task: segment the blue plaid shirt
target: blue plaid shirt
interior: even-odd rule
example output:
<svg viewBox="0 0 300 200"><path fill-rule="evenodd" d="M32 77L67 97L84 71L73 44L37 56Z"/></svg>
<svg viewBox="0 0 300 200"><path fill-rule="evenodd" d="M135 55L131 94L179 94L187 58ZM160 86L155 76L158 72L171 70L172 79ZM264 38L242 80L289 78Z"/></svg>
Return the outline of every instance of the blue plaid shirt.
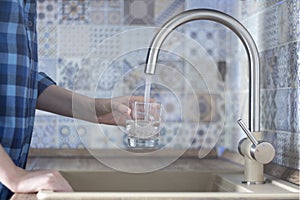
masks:
<svg viewBox="0 0 300 200"><path fill-rule="evenodd" d="M42 73L38 73L37 68L37 46L36 23L36 0L0 0L0 107L0 142L15 164L20 167L25 168L33 127L37 98L40 93L50 85L55 84L52 80ZM12 194L7 188L0 183L0 199L8 199Z"/></svg>

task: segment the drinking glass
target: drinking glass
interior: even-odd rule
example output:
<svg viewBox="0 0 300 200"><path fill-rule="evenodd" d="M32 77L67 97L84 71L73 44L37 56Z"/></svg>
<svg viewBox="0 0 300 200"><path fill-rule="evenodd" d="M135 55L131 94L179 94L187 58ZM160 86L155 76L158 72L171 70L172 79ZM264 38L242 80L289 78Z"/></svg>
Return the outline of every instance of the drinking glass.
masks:
<svg viewBox="0 0 300 200"><path fill-rule="evenodd" d="M132 148L153 148L158 147L159 143L159 137L160 127L162 120L162 106L160 103L146 102L134 102L132 109L132 119L126 121L126 131L128 135L128 146Z"/></svg>

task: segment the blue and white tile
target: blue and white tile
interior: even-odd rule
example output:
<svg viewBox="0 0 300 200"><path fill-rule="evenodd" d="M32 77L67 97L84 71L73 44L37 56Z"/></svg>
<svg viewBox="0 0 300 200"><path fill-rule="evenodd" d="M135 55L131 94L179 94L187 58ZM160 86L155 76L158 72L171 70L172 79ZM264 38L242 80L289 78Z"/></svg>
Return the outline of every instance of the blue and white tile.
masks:
<svg viewBox="0 0 300 200"><path fill-rule="evenodd" d="M124 95L135 96L144 96L145 92L145 88L146 84L145 81L145 77L143 73L143 69L139 70L140 71L133 70L129 73L125 74L121 79L121 81L116 84L116 90L118 87L118 91L122 94ZM155 94L153 84L151 84L150 95L152 98L154 94ZM123 91L120 91L121 88L123 88Z"/></svg>
<svg viewBox="0 0 300 200"><path fill-rule="evenodd" d="M225 110L224 103L225 103L223 98L220 94L198 93L194 95L190 94L191 95L184 95L183 100L182 99L184 105L183 107L184 113L189 112L190 112L190 115L186 114L184 115L188 117L188 122L204 124L211 123L222 123L223 120L224 122Z"/></svg>
<svg viewBox="0 0 300 200"><path fill-rule="evenodd" d="M300 92L299 88L297 89L291 89L290 93L291 97L291 109L293 109L289 112L291 112L291 129L293 133L299 134L300 132L300 111Z"/></svg>
<svg viewBox="0 0 300 200"><path fill-rule="evenodd" d="M60 57L83 58L87 57L90 52L90 44L89 46L90 38L90 27L87 25L61 25L59 26L58 27L58 49L58 53Z"/></svg>
<svg viewBox="0 0 300 200"><path fill-rule="evenodd" d="M298 42L292 42L288 44L288 46L287 51L289 52L288 57L287 64L289 72L289 78L290 76L289 82L289 86L295 88L300 88L300 69L299 64L300 66L299 56L298 54L300 50L300 43Z"/></svg>
<svg viewBox="0 0 300 200"><path fill-rule="evenodd" d="M189 125L188 124L178 123L166 123L164 127L162 129L160 133L161 134L160 139L160 146L161 148L178 149L182 150L187 149L191 145L196 133L189 130L188 129Z"/></svg>
<svg viewBox="0 0 300 200"><path fill-rule="evenodd" d="M205 21L196 21L189 23L186 27L185 33L192 39L197 42L198 42L201 47L206 51L208 55L212 57L212 59L217 60L218 60L219 43L218 34L220 29L220 25L211 22ZM195 56L197 55L195 51L199 51L199 49L190 49L190 54L193 55L195 54Z"/></svg>
<svg viewBox="0 0 300 200"><path fill-rule="evenodd" d="M153 25L154 23L154 1L140 0L128 0L124 2L124 23L127 25Z"/></svg>
<svg viewBox="0 0 300 200"><path fill-rule="evenodd" d="M39 59L39 71L42 72L46 73L50 78L56 82L57 80L57 75L58 77L57 72L57 60L55 59Z"/></svg>
<svg viewBox="0 0 300 200"><path fill-rule="evenodd" d="M73 25L86 24L90 23L90 12L89 14L90 1L88 0L72 0L68 1L64 0L58 0L58 18L59 24L69 25Z"/></svg>
<svg viewBox="0 0 300 200"><path fill-rule="evenodd" d="M211 93L216 93L223 92L225 87L224 83L221 79L220 74L217 67L217 63L212 60L211 60L205 55L201 54L198 58L191 58L191 60L190 60L193 64L194 65L186 63L185 64L184 75L187 82L189 83L185 85L188 86L184 89L187 90L190 88L196 92ZM206 70L209 69L211 70Z"/></svg>
<svg viewBox="0 0 300 200"><path fill-rule="evenodd" d="M297 94L297 95L295 99L297 99L296 102L297 108L297 112L296 110L294 118L295 122L296 132L299 133L300 133L300 90L298 87Z"/></svg>
<svg viewBox="0 0 300 200"><path fill-rule="evenodd" d="M300 5L300 4L298 0L293 0L289 1L287 0L286 3L287 3L288 11L288 31L289 41L293 41L298 39L300 35L299 21Z"/></svg>
<svg viewBox="0 0 300 200"><path fill-rule="evenodd" d="M57 146L60 148L83 148L83 146L82 142L78 133L73 119L69 118L61 117L59 117L58 122L58 131ZM81 131L83 130L79 129L81 134L85 134L86 131Z"/></svg>
<svg viewBox="0 0 300 200"><path fill-rule="evenodd" d="M132 58L134 58L134 55L137 54L140 56L139 54L140 52L144 52L144 53L143 57L136 57L136 59L143 59L137 61L145 63L148 49L151 42L156 33L157 33L158 29L150 26L128 26L124 25L123 28L123 32L118 36L121 38L122 44L122 52L124 52L124 54L128 54L129 58L127 59L133 61Z"/></svg>
<svg viewBox="0 0 300 200"><path fill-rule="evenodd" d="M275 151L275 157L273 161L274 163L292 168L296 169L300 169L299 149L300 145L299 134L295 134L286 132L281 132L278 131L274 132L268 132L264 134L266 140L270 140L270 142L274 145Z"/></svg>
<svg viewBox="0 0 300 200"><path fill-rule="evenodd" d="M37 115L35 119L35 123L32 136L31 144L31 148L57 148L58 129L57 124L57 116L41 115Z"/></svg>
<svg viewBox="0 0 300 200"><path fill-rule="evenodd" d="M223 90L231 92L237 92L247 90L249 87L247 80L249 79L248 69L248 65L243 64L248 62L246 54L242 55L239 54L238 51L244 51L244 47L240 47L243 46L238 42L240 41L232 41L231 45L236 46L238 47L236 51L234 51L226 52L225 59L222 58L220 61L222 63L217 63L218 65L222 64L223 61L225 65L225 72L223 77L222 72L222 70L218 70L220 71L220 75L219 76L222 81L224 76L225 80L226 81L218 83L220 84L224 84L220 86L223 87Z"/></svg>
<svg viewBox="0 0 300 200"><path fill-rule="evenodd" d="M197 133L195 136L195 141L193 141L193 148L198 149L199 149L200 153L199 151L200 156L208 150L212 150L218 143L222 135L223 131L222 126L211 123L209 124L200 124L198 127Z"/></svg>
<svg viewBox="0 0 300 200"><path fill-rule="evenodd" d="M293 53L294 57L293 62L297 64L294 65L295 69L296 67L295 72L296 70L295 77L296 75L295 80L295 88L300 88L300 61L297 59L299 54L297 54L297 56L294 54ZM295 52L300 52L300 42L298 43L297 44L297 51Z"/></svg>
<svg viewBox="0 0 300 200"><path fill-rule="evenodd" d="M145 86L145 75L144 71L146 59L147 51L146 49L137 49L135 50L126 52L119 60L122 60L121 67L121 73L122 75L118 84L119 85L123 85L124 89L124 94L131 95L143 95Z"/></svg>
<svg viewBox="0 0 300 200"><path fill-rule="evenodd" d="M80 59L72 59L60 58L58 59L57 78L57 84L62 87L67 89L74 90L72 89L76 86L74 84L76 80L76 74L80 68L80 67L82 60Z"/></svg>
<svg viewBox="0 0 300 200"><path fill-rule="evenodd" d="M274 66L273 69L272 73L272 77L274 85L276 88L280 88L295 87L297 84L294 83L298 81L297 80L296 75L298 66L297 55L297 45L294 41L293 43L286 44L276 48L277 57L277 61Z"/></svg>
<svg viewBox="0 0 300 200"><path fill-rule="evenodd" d="M225 111L226 125L229 126L236 126L236 121L239 119L243 119L247 124L249 109L248 111L249 99L249 93L246 91L242 91L240 92L230 92L226 93L225 106Z"/></svg>
<svg viewBox="0 0 300 200"><path fill-rule="evenodd" d="M280 130L295 133L299 133L299 90L297 89L282 89L276 91L275 101L276 105L276 115L274 121L275 127L276 125L276 130Z"/></svg>
<svg viewBox="0 0 300 200"><path fill-rule="evenodd" d="M123 23L122 13L121 10L115 11L117 10L111 10L113 11L109 11L107 14L107 23L111 25L118 25Z"/></svg>
<svg viewBox="0 0 300 200"><path fill-rule="evenodd" d="M279 4L282 3L282 0L261 0L263 1L259 1L258 4L258 8L262 9L265 8L273 6L279 3Z"/></svg>
<svg viewBox="0 0 300 200"><path fill-rule="evenodd" d="M120 0L109 0L108 2L107 0L108 8L117 9L123 8L124 4L123 6L124 1Z"/></svg>
<svg viewBox="0 0 300 200"><path fill-rule="evenodd" d="M240 8L239 15L241 19L245 19L246 18L252 14L257 10L257 2L255 1L239 1L239 6ZM251 4L250 6L247 4Z"/></svg>
<svg viewBox="0 0 300 200"><path fill-rule="evenodd" d="M270 7L267 9L262 13L258 15L259 21L260 23L258 24L259 36L262 39L258 41L257 42L258 47L260 50L273 48L279 43L278 38L279 34L278 13L278 7L274 6L276 7ZM260 19L265 19L263 20Z"/></svg>
<svg viewBox="0 0 300 200"><path fill-rule="evenodd" d="M107 63L107 64L103 70L101 74L98 78L97 87L97 92L98 90L103 91L113 91L117 82L121 79L122 73L122 61L118 61L111 63Z"/></svg>
<svg viewBox="0 0 300 200"><path fill-rule="evenodd" d="M155 5L155 25L160 26L172 17L181 12L184 10L184 6L185 1L179 0L161 0L159 1L154 1Z"/></svg>
<svg viewBox="0 0 300 200"><path fill-rule="evenodd" d="M153 79L157 79L157 84L158 84L173 92L177 92L175 91L181 92L184 90L187 83L186 78L184 74L185 69L184 68L184 61L182 60L164 60L162 59L157 61L156 77Z"/></svg>
<svg viewBox="0 0 300 200"><path fill-rule="evenodd" d="M121 37L120 39L119 35L122 31L122 27L120 26L102 26L92 25L94 26L90 26L90 39L89 43L90 47L90 51L88 56L89 58L94 57L98 58L101 57L105 58L109 57L112 58L121 56L121 50L120 48L122 44Z"/></svg>
<svg viewBox="0 0 300 200"><path fill-rule="evenodd" d="M116 84L120 78L122 70L120 69L121 65L117 62L110 63L107 61L100 59L89 58L83 60L69 59L65 59L61 62L65 62L68 66L69 70L73 72L73 79L70 80L72 84L75 91L82 94L93 97L112 97L111 95L107 96L107 94L113 94L113 92L118 92L115 90Z"/></svg>
<svg viewBox="0 0 300 200"><path fill-rule="evenodd" d="M267 89L297 87L298 78L297 73L299 66L297 55L297 51L298 47L297 43L293 42L293 43L286 44L260 53L261 63L262 68L261 69L261 77L262 87Z"/></svg>
<svg viewBox="0 0 300 200"><path fill-rule="evenodd" d="M296 127L294 127L294 123L292 123L294 120L294 113L297 112L297 98L295 98L295 93L296 91L292 89L277 89L275 98L276 112L276 113L274 121L275 121L276 130L291 132L295 132Z"/></svg>
<svg viewBox="0 0 300 200"><path fill-rule="evenodd" d="M195 149L199 149L204 148L205 143L205 139L208 133L209 125L207 124L201 124L199 125L198 126L197 130L194 140L192 141L192 145L191 147ZM191 127L196 126L196 124L191 124ZM207 145L210 145L211 139Z"/></svg>
<svg viewBox="0 0 300 200"><path fill-rule="evenodd" d="M202 1L204 0L186 0L186 9L193 9L202 8L213 9L218 10L224 12L233 16L238 16L239 1L231 0L222 1L218 0Z"/></svg>
<svg viewBox="0 0 300 200"><path fill-rule="evenodd" d="M124 127L113 126L105 125L99 125L98 127L94 126L92 130L89 130L87 141L88 141L88 145L87 148L96 149L122 149L128 145L124 144L123 137L125 133Z"/></svg>
<svg viewBox="0 0 300 200"><path fill-rule="evenodd" d="M245 135L245 134L237 124L234 128L234 126L225 126L223 129L221 134L220 135L219 141L218 145L225 147L227 149L231 150L235 152L237 152L238 148L239 141L246 136Z"/></svg>
<svg viewBox="0 0 300 200"><path fill-rule="evenodd" d="M39 58L52 58L52 59L56 58L57 54L57 26L55 25L44 25L40 23L39 23L37 27L38 35L38 48Z"/></svg>
<svg viewBox="0 0 300 200"><path fill-rule="evenodd" d="M165 113L165 118L166 122L182 122L183 120L183 114L182 107L181 94L180 96L177 94L171 92L167 92L163 91L165 92L154 92L151 96L151 97L156 99L156 101L161 103L164 109Z"/></svg>
<svg viewBox="0 0 300 200"><path fill-rule="evenodd" d="M263 0L261 1L252 0L248 1L239 1L240 5L239 5L241 9L240 15L244 18L254 15L259 12L261 12L265 9L269 7L273 7L271 6L276 3L277 0L266 0L268 1Z"/></svg>
<svg viewBox="0 0 300 200"><path fill-rule="evenodd" d="M53 25L57 24L57 0L38 0L37 3L37 17L38 23L40 23L46 25Z"/></svg>
<svg viewBox="0 0 300 200"><path fill-rule="evenodd" d="M288 5L287 1L282 1L284 2L279 5L278 6L278 22L279 28L278 37L279 41L277 41L281 44L285 43L289 41L289 27L291 22L289 19Z"/></svg>
<svg viewBox="0 0 300 200"><path fill-rule="evenodd" d="M105 14L106 14L104 10L91 10L90 12L91 24L96 25L105 25L106 21L106 19Z"/></svg>
<svg viewBox="0 0 300 200"><path fill-rule="evenodd" d="M69 71L68 72L70 75L71 80L70 80L73 86L73 90L79 93L83 93L84 95L91 96L95 90L98 79L99 78L101 69L98 69L96 65L95 66L96 61L93 60L95 59L83 59L85 60L77 59L60 59L60 69L64 70L63 72ZM61 73L62 76L65 73ZM67 80L67 77L64 79Z"/></svg>
<svg viewBox="0 0 300 200"><path fill-rule="evenodd" d="M261 87L267 89L274 88L274 83L272 78L273 68L275 68L275 67L277 63L277 57L278 57L276 49L270 49L260 53L261 66L264 66L262 67L261 68L261 78L260 76Z"/></svg>
<svg viewBox="0 0 300 200"><path fill-rule="evenodd" d="M201 1L197 0L186 0L186 8L189 9L203 8L216 9L218 8L219 0L213 0L207 1L199 0Z"/></svg>
<svg viewBox="0 0 300 200"><path fill-rule="evenodd" d="M225 115L225 96L222 96L222 94L216 94L202 93L198 93L197 97L198 97L199 110L200 114L200 123L220 122L222 121Z"/></svg>
<svg viewBox="0 0 300 200"><path fill-rule="evenodd" d="M183 122L194 124L196 124L200 122L201 116L202 114L199 107L200 105L197 94L195 93L188 94L183 92L180 99L182 107L182 110Z"/></svg>
<svg viewBox="0 0 300 200"><path fill-rule="evenodd" d="M110 1L101 0L99 1L91 1L90 6L90 23L94 25L118 25L123 24L123 4L124 2L120 0L116 0Z"/></svg>
<svg viewBox="0 0 300 200"><path fill-rule="evenodd" d="M83 127L87 130L85 135L80 137L85 148L88 149L117 149L124 147L122 146L122 142L123 132L120 132L118 127L105 125L95 124L89 124L83 123L83 125L76 125Z"/></svg>
<svg viewBox="0 0 300 200"><path fill-rule="evenodd" d="M276 62L277 61L273 67L272 72L272 76L273 82L275 87L278 88L288 87L288 84L290 75L287 64L288 57L287 46L281 46L277 48L276 49L277 58Z"/></svg>
<svg viewBox="0 0 300 200"><path fill-rule="evenodd" d="M185 46L186 53L184 58L190 63L185 63L185 76L190 83L191 86L197 91L207 91L208 89L211 91L219 91L219 85L222 81L219 79L220 75L217 64L219 60L219 56L224 53L220 53L222 49L219 51L220 47L218 38L220 38L218 34L220 29L214 23L204 22L192 22L194 23L189 25L185 31L189 38L188 42ZM203 29L200 27L204 26L208 26L208 29Z"/></svg>
<svg viewBox="0 0 300 200"><path fill-rule="evenodd" d="M275 118L277 111L275 100L276 92L275 90L262 90L260 100L261 98L261 103L260 122L260 126L261 130L275 130Z"/></svg>

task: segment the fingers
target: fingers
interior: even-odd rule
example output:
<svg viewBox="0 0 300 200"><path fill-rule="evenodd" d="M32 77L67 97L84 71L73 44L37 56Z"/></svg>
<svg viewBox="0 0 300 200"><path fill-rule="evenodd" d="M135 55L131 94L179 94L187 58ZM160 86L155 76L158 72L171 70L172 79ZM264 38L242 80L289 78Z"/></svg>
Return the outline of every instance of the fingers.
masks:
<svg viewBox="0 0 300 200"><path fill-rule="evenodd" d="M56 187L58 187L57 190L58 191L72 192L73 190L73 189L67 181L60 173L56 171L55 174L56 172L55 183Z"/></svg>
<svg viewBox="0 0 300 200"><path fill-rule="evenodd" d="M130 104L134 103L135 102L144 102L145 99L144 96L131 96L129 100ZM157 101L153 98L151 98L150 97L149 102L155 102Z"/></svg>
<svg viewBox="0 0 300 200"><path fill-rule="evenodd" d="M116 125L125 126L126 124L126 120L132 119L131 118L130 114L124 113L126 114L116 111L116 112L110 113L105 114L99 117L98 118L98 122L101 123L109 125Z"/></svg>
<svg viewBox="0 0 300 200"><path fill-rule="evenodd" d="M67 181L58 171L52 170L39 170L35 171L23 171L26 173L24 173L18 178L16 186L13 190L14 192L23 193L37 192L41 190L45 190L62 191L69 192L73 191L72 187L70 185Z"/></svg>
<svg viewBox="0 0 300 200"><path fill-rule="evenodd" d="M144 97L142 96L131 96L129 100L130 104L134 104L133 103L138 101L139 102L143 102L144 101Z"/></svg>
<svg viewBox="0 0 300 200"><path fill-rule="evenodd" d="M47 187L47 186L54 191L67 192L72 192L73 190L72 188L64 177L57 171L51 171L46 174L45 175L45 186L43 187Z"/></svg>
<svg viewBox="0 0 300 200"><path fill-rule="evenodd" d="M118 112L125 114L130 115L131 111L131 109L127 106L123 104L118 104L117 107Z"/></svg>
<svg viewBox="0 0 300 200"><path fill-rule="evenodd" d="M144 97L142 96L130 96L132 97L125 96L121 96L123 97L118 97L111 99L110 106L109 112L104 112L97 116L99 124L100 123L112 125L120 125L124 126L126 124L126 120L131 119L132 119L132 110L134 102L144 102ZM152 98L148 101L152 102L155 102L155 99Z"/></svg>

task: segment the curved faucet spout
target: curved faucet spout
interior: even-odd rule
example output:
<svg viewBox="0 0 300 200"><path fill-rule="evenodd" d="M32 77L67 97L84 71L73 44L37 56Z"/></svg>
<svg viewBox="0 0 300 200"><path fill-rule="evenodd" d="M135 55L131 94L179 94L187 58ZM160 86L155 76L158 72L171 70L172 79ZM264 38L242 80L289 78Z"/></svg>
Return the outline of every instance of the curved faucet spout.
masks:
<svg viewBox="0 0 300 200"><path fill-rule="evenodd" d="M148 52L147 60L145 70L145 74L155 74L156 63L160 48L164 41L167 37L174 29L183 24L191 21L200 20L207 20L214 21L226 26L230 29L239 37L243 44L245 48L248 57L249 63L249 129L252 131L259 131L259 65L259 56L257 48L255 43L249 32L247 30L241 23L232 17L224 13L218 11L207 9L196 9L185 11L179 14L172 18L164 24L160 30L153 39Z"/></svg>

